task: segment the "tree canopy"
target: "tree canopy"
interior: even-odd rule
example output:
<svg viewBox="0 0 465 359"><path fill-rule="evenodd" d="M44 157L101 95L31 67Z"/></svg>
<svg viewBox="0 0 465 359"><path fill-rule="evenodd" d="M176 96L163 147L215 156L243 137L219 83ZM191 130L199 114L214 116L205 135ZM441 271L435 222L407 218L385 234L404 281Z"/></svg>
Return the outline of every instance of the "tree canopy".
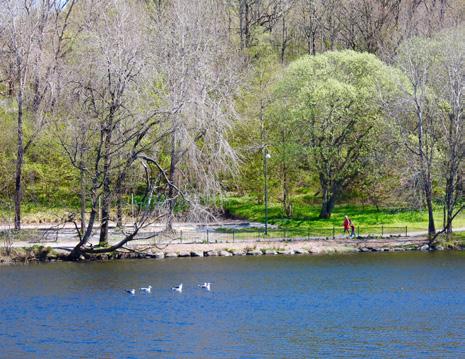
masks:
<svg viewBox="0 0 465 359"><path fill-rule="evenodd" d="M359 176L365 176L377 164L372 161L374 152L379 150L379 139L382 133L390 130L390 125L384 121L383 108L381 104L381 93L391 97L394 90L393 79L396 73L373 55L346 50L338 52L328 52L314 56L306 56L292 63L285 72L277 87L278 114L297 122L300 130L296 139L308 155L309 168L316 173L321 187L322 195L322 206L320 217L325 218L330 216L336 200L349 185Z"/></svg>

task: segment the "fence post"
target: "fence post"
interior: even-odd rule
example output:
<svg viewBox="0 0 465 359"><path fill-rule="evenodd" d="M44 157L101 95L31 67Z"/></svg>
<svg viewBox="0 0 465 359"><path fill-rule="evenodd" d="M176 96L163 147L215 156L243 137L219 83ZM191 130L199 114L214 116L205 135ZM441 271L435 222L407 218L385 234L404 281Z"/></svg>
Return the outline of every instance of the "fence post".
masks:
<svg viewBox="0 0 465 359"><path fill-rule="evenodd" d="M334 240L335 238L335 226L333 225L332 232L332 236Z"/></svg>
<svg viewBox="0 0 465 359"><path fill-rule="evenodd" d="M180 232L180 243L182 244L183 237L182 236L182 229Z"/></svg>
<svg viewBox="0 0 465 359"><path fill-rule="evenodd" d="M357 238L360 238L360 226L357 226Z"/></svg>
<svg viewBox="0 0 465 359"><path fill-rule="evenodd" d="M381 228L381 235L383 238L384 232L384 225L382 225Z"/></svg>
<svg viewBox="0 0 465 359"><path fill-rule="evenodd" d="M407 225L406 227L405 225L405 235L407 238L408 234Z"/></svg>
<svg viewBox="0 0 465 359"><path fill-rule="evenodd" d="M207 243L209 243L209 232L207 227L206 233L207 239Z"/></svg>
<svg viewBox="0 0 465 359"><path fill-rule="evenodd" d="M232 234L233 244L235 240L235 231L233 228Z"/></svg>

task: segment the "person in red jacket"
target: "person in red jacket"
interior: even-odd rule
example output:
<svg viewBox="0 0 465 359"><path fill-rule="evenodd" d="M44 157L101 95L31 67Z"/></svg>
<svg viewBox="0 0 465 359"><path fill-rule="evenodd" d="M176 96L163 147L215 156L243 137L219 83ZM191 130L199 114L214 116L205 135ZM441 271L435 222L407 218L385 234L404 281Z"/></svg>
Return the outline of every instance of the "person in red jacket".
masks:
<svg viewBox="0 0 465 359"><path fill-rule="evenodd" d="M343 223L344 231L344 235L348 235L350 234L349 229L350 231L350 224L351 222L348 216L346 215Z"/></svg>

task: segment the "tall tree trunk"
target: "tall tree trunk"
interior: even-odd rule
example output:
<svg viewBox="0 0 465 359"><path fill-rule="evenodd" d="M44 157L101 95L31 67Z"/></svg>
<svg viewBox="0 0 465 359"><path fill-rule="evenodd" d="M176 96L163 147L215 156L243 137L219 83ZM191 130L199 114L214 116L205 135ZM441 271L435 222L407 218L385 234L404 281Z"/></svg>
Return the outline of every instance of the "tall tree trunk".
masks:
<svg viewBox="0 0 465 359"><path fill-rule="evenodd" d="M117 218L117 222L116 224L118 228L122 228L123 226L123 220L122 201L122 194L121 192L117 192L117 199L116 208L117 212L116 214Z"/></svg>
<svg viewBox="0 0 465 359"><path fill-rule="evenodd" d="M86 214L86 190L85 185L84 170L84 166L81 162L80 167L80 207L81 223L80 228L81 226L81 232L83 235L86 227L86 222L85 218Z"/></svg>
<svg viewBox="0 0 465 359"><path fill-rule="evenodd" d="M320 213L319 218L324 219L328 219L331 217L333 209L334 209L336 197L334 194L328 193L330 191L324 190L323 191L324 195L321 209Z"/></svg>
<svg viewBox="0 0 465 359"><path fill-rule="evenodd" d="M249 7L248 0L239 0L239 23L240 39L241 49L247 48L250 43L250 26L249 11Z"/></svg>
<svg viewBox="0 0 465 359"><path fill-rule="evenodd" d="M448 139L447 143L449 147L448 152L448 159L446 169L445 206L445 223L443 227L445 228L447 237L449 237L452 232L452 221L454 213L454 208L456 204L456 199L459 191L456 185L456 182L459 177L459 167L461 159L459 153L459 145L461 142L461 131L459 110L450 113L448 117L449 121L448 122L449 129L448 134Z"/></svg>
<svg viewBox="0 0 465 359"><path fill-rule="evenodd" d="M324 182L321 182L322 192L322 205L320 213L319 218L324 219L328 219L331 217L335 204L337 195L339 194L339 185L337 184L330 185Z"/></svg>
<svg viewBox="0 0 465 359"><path fill-rule="evenodd" d="M16 161L15 182L15 194L14 198L15 206L15 219L14 223L16 231L21 229L21 212L22 190L22 171L24 151L23 138L23 92L22 85L20 85L18 90L17 99L18 110L17 115L17 157Z"/></svg>
<svg viewBox="0 0 465 359"><path fill-rule="evenodd" d="M432 199L430 195L428 199L427 197L428 218L428 233L429 235L433 235L436 233L434 219L434 218Z"/></svg>
<svg viewBox="0 0 465 359"><path fill-rule="evenodd" d="M289 192L289 184L286 165L284 165L283 168L283 208L285 216L289 218L292 216L292 212L291 207Z"/></svg>
<svg viewBox="0 0 465 359"><path fill-rule="evenodd" d="M452 231L452 221L454 206L454 197L455 189L454 191L455 177L456 173L452 173L453 167L448 170L451 171L447 176L446 180L445 199L444 208L445 216L444 227L446 231L448 237Z"/></svg>
<svg viewBox="0 0 465 359"><path fill-rule="evenodd" d="M428 234L431 238L436 233L434 220L433 203L432 188L430 175L431 174L427 173L424 185L424 189L425 193L426 201L428 212Z"/></svg>
<svg viewBox="0 0 465 359"><path fill-rule="evenodd" d="M292 215L290 200L289 195L289 180L287 170L288 172L287 163L286 148L285 143L286 139L286 135L284 130L282 130L281 133L281 139L283 146L282 172L283 178L283 211L286 217L290 218Z"/></svg>
<svg viewBox="0 0 465 359"><path fill-rule="evenodd" d="M245 44L245 48L248 48L250 44L250 28L249 9L249 5L247 1L248 0L244 0L245 5L244 10L244 28Z"/></svg>
<svg viewBox="0 0 465 359"><path fill-rule="evenodd" d="M123 169L123 172L119 174L115 187L116 197L117 217L117 227L122 228L123 226L123 212L122 208L123 200L123 185L126 175L125 169Z"/></svg>
<svg viewBox="0 0 465 359"><path fill-rule="evenodd" d="M80 241L72 250L69 255L69 259L75 260L78 259L81 254L81 248L88 242L92 235L94 223L97 216L97 205L98 199L94 192L92 199L92 207L90 212L88 225L83 233Z"/></svg>
<svg viewBox="0 0 465 359"><path fill-rule="evenodd" d="M168 211L169 211L168 215L167 226L166 224L167 230L172 231L173 229L174 213L176 202L175 194L175 189L173 186L175 180L176 164L177 159L176 152L176 131L173 131L171 141L170 164L169 178L168 199L168 207L169 205Z"/></svg>
<svg viewBox="0 0 465 359"><path fill-rule="evenodd" d="M287 29L285 20L285 16L283 14L282 21L282 37L280 53L280 58L281 64L284 64L285 54L285 53L287 46L288 39L287 36Z"/></svg>
<svg viewBox="0 0 465 359"><path fill-rule="evenodd" d="M309 45L308 44L309 53L314 56L316 55L316 32L312 31L311 38Z"/></svg>
<svg viewBox="0 0 465 359"><path fill-rule="evenodd" d="M110 215L111 197L111 190L110 186L111 182L110 177L111 155L112 120L105 126L109 126L105 130L104 154L103 179L102 208L101 206L101 223L99 245L102 246L106 246L108 243L108 232Z"/></svg>
<svg viewBox="0 0 465 359"><path fill-rule="evenodd" d="M101 223L100 234L99 245L104 246L108 244L108 234L109 224L111 195L110 192L110 180L108 175L104 180L103 187L102 201L101 214Z"/></svg>
<svg viewBox="0 0 465 359"><path fill-rule="evenodd" d="M245 47L244 25L244 8L245 4L244 4L246 0L239 0L239 25L240 37L240 41L241 49L244 49Z"/></svg>
<svg viewBox="0 0 465 359"><path fill-rule="evenodd" d="M95 172L91 182L92 182L90 199L91 203L91 209L88 222L84 232L82 232L80 240L78 244L74 247L69 256L70 259L78 259L82 252L81 248L91 239L93 232L95 222L99 214L100 204L100 196L98 193L98 189L100 185L99 181L101 173L100 174L99 166L101 159L101 146L98 146L97 157L95 161ZM104 139L103 134L101 134L100 142ZM82 165L81 168L85 168Z"/></svg>
<svg viewBox="0 0 465 359"><path fill-rule="evenodd" d="M417 106L418 129L417 127L418 135L418 147L421 175L423 183L423 187L428 211L428 234L431 239L435 233L434 215L433 208L432 191L431 168L432 157L428 157L428 151L425 156L425 142L424 129L423 125L424 123L424 119L423 112L420 105L417 102L416 106Z"/></svg>

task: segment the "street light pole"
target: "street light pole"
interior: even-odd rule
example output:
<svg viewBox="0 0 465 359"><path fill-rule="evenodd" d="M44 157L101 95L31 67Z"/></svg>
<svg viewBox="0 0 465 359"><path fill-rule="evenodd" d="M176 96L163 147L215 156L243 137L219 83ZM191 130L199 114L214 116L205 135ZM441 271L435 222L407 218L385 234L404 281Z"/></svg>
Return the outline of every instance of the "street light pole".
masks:
<svg viewBox="0 0 465 359"><path fill-rule="evenodd" d="M267 235L268 233L268 185L267 166L267 162L270 157L271 159L271 155L268 152L266 146L264 149L264 192L265 212L265 229L264 234Z"/></svg>

